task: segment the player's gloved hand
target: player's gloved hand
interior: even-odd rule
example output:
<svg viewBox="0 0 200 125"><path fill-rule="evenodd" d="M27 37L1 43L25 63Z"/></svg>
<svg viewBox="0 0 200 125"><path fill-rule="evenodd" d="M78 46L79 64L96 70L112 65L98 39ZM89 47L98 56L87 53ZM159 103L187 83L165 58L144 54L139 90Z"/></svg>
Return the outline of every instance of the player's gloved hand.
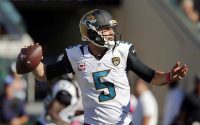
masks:
<svg viewBox="0 0 200 125"><path fill-rule="evenodd" d="M180 80L184 77L185 77L188 71L188 68L186 64L182 65L181 66L180 62L177 62L170 72L170 80L173 81Z"/></svg>

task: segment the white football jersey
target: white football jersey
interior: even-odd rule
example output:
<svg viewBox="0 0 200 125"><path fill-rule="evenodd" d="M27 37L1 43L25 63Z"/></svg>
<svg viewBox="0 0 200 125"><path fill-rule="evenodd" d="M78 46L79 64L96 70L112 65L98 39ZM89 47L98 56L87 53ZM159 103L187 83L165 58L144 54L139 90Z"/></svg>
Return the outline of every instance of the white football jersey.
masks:
<svg viewBox="0 0 200 125"><path fill-rule="evenodd" d="M66 50L68 57L74 71L81 90L83 104L84 110L84 118L85 122L92 125L113 124L127 125L131 122L131 118L129 112L130 102L129 104L130 98L130 88L128 80L126 71L127 63L127 59L129 51L131 45L130 43L120 42L115 48L114 50L110 49L105 54L99 61L90 53L88 49L88 45L82 46L81 45L68 48Z"/></svg>

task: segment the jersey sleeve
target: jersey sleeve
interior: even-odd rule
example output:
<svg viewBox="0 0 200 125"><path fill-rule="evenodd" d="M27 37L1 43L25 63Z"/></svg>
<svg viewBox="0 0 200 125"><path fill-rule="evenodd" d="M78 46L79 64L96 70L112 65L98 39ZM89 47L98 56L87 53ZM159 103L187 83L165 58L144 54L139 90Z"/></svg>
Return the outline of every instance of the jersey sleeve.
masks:
<svg viewBox="0 0 200 125"><path fill-rule="evenodd" d="M155 70L152 69L140 61L136 54L134 46L132 45L129 50L129 52L127 62L127 69L132 71L134 72L141 78L147 82L150 83L155 73Z"/></svg>
<svg viewBox="0 0 200 125"><path fill-rule="evenodd" d="M49 64L46 68L46 72L47 80L50 80L61 75L69 73L74 73L74 72L72 68L71 64L68 58L66 53L65 52L63 57L62 60L59 61L54 64L50 65Z"/></svg>

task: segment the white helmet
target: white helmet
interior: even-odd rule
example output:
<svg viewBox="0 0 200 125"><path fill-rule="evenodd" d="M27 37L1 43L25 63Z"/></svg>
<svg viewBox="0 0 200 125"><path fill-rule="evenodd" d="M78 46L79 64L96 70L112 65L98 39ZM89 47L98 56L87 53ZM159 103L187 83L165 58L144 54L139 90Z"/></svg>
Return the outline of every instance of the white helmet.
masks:
<svg viewBox="0 0 200 125"><path fill-rule="evenodd" d="M78 99L77 94L77 90L75 86L70 81L66 80L62 80L58 81L55 85L53 89L53 98L55 98L58 92L64 90L68 92L71 96L72 97L71 100L71 105L75 105L73 104L77 103Z"/></svg>

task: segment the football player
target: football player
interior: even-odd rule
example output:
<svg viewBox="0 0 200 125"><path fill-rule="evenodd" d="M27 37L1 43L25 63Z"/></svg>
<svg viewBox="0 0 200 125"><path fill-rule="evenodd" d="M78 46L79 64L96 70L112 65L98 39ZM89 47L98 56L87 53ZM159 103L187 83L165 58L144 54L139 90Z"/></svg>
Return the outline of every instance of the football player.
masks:
<svg viewBox="0 0 200 125"><path fill-rule="evenodd" d="M53 85L52 93L49 94L44 100L45 112L42 113L39 118L36 124L37 125L42 125L53 124L53 123L57 125L71 125L75 122L79 122L79 123L75 125L82 125L83 123L83 110L81 101L80 94L78 86L74 80L73 82L65 79L62 79L55 83L54 87Z"/></svg>
<svg viewBox="0 0 200 125"><path fill-rule="evenodd" d="M111 14L104 10L99 9L95 9L86 13L82 18L79 25L81 34L82 36L82 40L88 43L85 45L79 45L68 48L65 49L65 54L62 60L52 65L47 66L41 62L37 68L32 72L38 80L49 80L60 75L73 72L75 75L80 87L81 91L82 98L84 110L84 119L85 125L98 125L107 124L105 125L114 124L127 125L131 123L131 118L129 114L130 96L130 89L128 80L127 75L127 71L131 70L148 83L156 85L164 85L176 80L179 80L186 76L188 69L186 65L181 65L180 62L177 62L170 72L164 72L155 70L142 63L137 56L134 45L131 43L116 39L118 35L115 31L117 25L117 21L112 18Z"/></svg>

